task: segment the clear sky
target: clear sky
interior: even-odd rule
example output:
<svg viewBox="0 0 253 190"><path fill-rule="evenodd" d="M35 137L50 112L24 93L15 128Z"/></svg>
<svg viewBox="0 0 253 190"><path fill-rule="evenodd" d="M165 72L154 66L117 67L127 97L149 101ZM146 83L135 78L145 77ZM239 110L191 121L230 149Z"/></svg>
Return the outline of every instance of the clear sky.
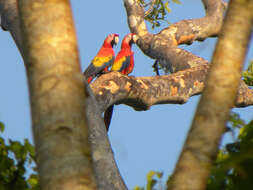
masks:
<svg viewBox="0 0 253 190"><path fill-rule="evenodd" d="M172 105L172 104L152 106L150 110L146 111L138 112L127 106L123 105L115 106L112 122L110 127L109 136L116 160L121 173L130 190L136 185L144 186L146 179L146 175L149 170L163 171L166 177L172 172L184 142L185 137L190 126L193 115L198 101L198 97L192 97L185 105ZM25 71L21 57L13 41L8 32L0 31L0 51L1 55L0 84L1 89L0 98L0 121L4 122L6 126L4 137L19 140L26 138L32 141L30 110L28 100L28 91ZM73 13L78 36L82 70L86 68L101 46L105 37L110 33L118 33L121 40L129 31L123 0L99 1L92 1L72 0ZM185 19L201 17L205 14L200 0L181 0L183 5L171 4L172 11L167 18L169 22L173 23ZM132 46L135 53L135 67L132 75L137 76L153 76L152 65L154 61L143 54L137 46ZM201 43L196 42L190 46L181 46L184 48L210 61L215 44L215 38L208 39ZM253 106L248 108L234 109L234 111L241 113L242 118L248 121L253 118ZM251 47L248 54L247 62L253 58L253 48ZM115 48L115 52L119 52L120 44ZM155 34L159 29L149 30ZM166 22L162 26L166 26Z"/></svg>

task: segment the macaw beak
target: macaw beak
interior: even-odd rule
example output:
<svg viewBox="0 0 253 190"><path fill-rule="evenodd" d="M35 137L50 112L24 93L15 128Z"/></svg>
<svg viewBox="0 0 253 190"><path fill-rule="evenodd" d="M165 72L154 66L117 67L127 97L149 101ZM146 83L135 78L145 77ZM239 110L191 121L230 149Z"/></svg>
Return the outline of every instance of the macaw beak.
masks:
<svg viewBox="0 0 253 190"><path fill-rule="evenodd" d="M135 33L132 37L133 42L136 43L139 38Z"/></svg>
<svg viewBox="0 0 253 190"><path fill-rule="evenodd" d="M114 43L117 45L119 41L119 37L117 36L115 36L114 39Z"/></svg>

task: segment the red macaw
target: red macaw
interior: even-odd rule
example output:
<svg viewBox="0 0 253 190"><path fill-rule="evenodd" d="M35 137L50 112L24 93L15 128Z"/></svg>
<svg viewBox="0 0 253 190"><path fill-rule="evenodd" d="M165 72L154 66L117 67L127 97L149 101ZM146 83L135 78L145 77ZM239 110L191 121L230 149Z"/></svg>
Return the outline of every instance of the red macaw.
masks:
<svg viewBox="0 0 253 190"><path fill-rule="evenodd" d="M134 53L131 49L131 45L137 41L138 39L137 35L133 33L128 33L123 39L121 45L121 49L119 53L118 53L114 62L112 66L111 71L117 71L122 73L123 74L127 75L133 71L134 65ZM107 129L108 131L109 129L109 128L113 112L113 109L114 105L110 105L112 106L108 107L104 114L104 122Z"/></svg>
<svg viewBox="0 0 253 190"><path fill-rule="evenodd" d="M84 72L84 76L86 77L88 83L89 83L93 80L92 79L101 74L104 73L108 72L108 67L109 67L113 64L115 56L113 48L114 45L118 43L119 39L119 35L117 34L109 34L104 41L104 42L101 48L97 54L93 59L90 64Z"/></svg>
<svg viewBox="0 0 253 190"><path fill-rule="evenodd" d="M131 45L136 42L138 38L136 34L132 33L128 33L124 38L121 45L121 49L119 53L118 53L114 62L112 66L111 71L117 71L122 73L123 74L127 75L133 71L134 65L134 53L131 49Z"/></svg>

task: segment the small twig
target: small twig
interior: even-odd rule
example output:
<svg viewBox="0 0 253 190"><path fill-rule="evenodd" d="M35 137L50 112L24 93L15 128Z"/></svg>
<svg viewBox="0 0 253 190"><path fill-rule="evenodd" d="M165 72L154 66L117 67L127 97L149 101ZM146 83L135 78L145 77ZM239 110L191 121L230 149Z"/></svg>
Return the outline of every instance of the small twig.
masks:
<svg viewBox="0 0 253 190"><path fill-rule="evenodd" d="M226 10L228 6L228 3L224 1L222 1L222 3L225 8Z"/></svg>
<svg viewBox="0 0 253 190"><path fill-rule="evenodd" d="M151 4L148 10L146 12L145 10L144 17L146 17L153 11L156 0L150 0L152 1L148 4L152 3Z"/></svg>
<svg viewBox="0 0 253 190"><path fill-rule="evenodd" d="M154 72L155 71L157 76L159 76L160 75L159 70L158 60L156 60L153 65L152 67L154 68Z"/></svg>
<svg viewBox="0 0 253 190"><path fill-rule="evenodd" d="M0 14L0 28L1 26L2 30L7 31L7 30L4 26L2 16Z"/></svg>

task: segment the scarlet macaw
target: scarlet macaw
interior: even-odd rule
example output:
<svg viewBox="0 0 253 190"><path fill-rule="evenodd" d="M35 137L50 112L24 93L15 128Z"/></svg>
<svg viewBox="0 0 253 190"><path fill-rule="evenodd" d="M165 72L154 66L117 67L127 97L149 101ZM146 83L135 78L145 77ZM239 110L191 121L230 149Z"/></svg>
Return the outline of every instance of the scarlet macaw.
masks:
<svg viewBox="0 0 253 190"><path fill-rule="evenodd" d="M138 38L136 34L132 33L128 33L124 38L121 45L121 49L119 53L117 55L112 67L111 71L117 71L122 73L123 74L127 75L132 72L132 71L134 67L134 53L131 49L131 45L136 42Z"/></svg>
<svg viewBox="0 0 253 190"><path fill-rule="evenodd" d="M137 35L133 33L128 33L123 39L121 45L121 49L119 53L118 53L114 62L112 66L111 71L117 71L122 73L123 74L127 75L133 71L134 65L134 53L131 49L131 45L137 41L138 39ZM113 112L113 109L114 105L110 105L112 106L108 107L104 114L104 122L107 129L108 131L109 129L109 128Z"/></svg>
<svg viewBox="0 0 253 190"><path fill-rule="evenodd" d="M113 64L115 56L113 48L114 45L118 43L119 39L119 35L117 34L109 34L104 41L104 42L101 48L97 54L93 59L90 64L84 72L84 75L87 80L88 84L89 83L93 80L92 79L101 74L104 73L108 72L108 67L109 67Z"/></svg>

